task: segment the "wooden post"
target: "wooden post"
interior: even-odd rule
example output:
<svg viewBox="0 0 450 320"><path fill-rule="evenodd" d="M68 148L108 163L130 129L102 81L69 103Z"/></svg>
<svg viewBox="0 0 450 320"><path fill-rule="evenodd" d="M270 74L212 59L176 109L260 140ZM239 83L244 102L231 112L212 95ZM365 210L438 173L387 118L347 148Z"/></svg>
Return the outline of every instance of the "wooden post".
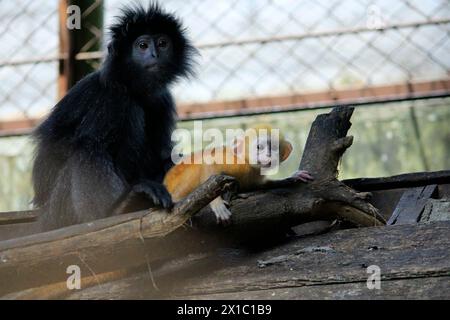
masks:
<svg viewBox="0 0 450 320"><path fill-rule="evenodd" d="M71 87L78 81L91 72L95 71L96 65L88 60L80 60L76 58L78 53L83 52L97 51L101 50L103 36L103 0L61 0L59 6L59 40L60 42L59 51L61 58L59 65L58 90L59 98L62 98ZM69 30L67 27L68 8L73 5L80 7L81 17L81 28Z"/></svg>
<svg viewBox="0 0 450 320"><path fill-rule="evenodd" d="M68 0L61 0L59 3L59 51L60 57L59 64L58 87L58 94L59 100L65 95L69 88L69 82L71 84L70 75L73 74L70 70L73 63L73 54L71 54L71 50L72 46L70 42L69 32L66 26Z"/></svg>

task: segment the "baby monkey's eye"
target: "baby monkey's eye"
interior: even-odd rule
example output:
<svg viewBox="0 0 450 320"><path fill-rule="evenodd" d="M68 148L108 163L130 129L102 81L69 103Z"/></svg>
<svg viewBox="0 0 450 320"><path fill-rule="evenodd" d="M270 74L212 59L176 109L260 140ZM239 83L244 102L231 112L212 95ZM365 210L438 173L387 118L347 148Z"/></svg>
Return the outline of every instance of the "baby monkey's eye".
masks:
<svg viewBox="0 0 450 320"><path fill-rule="evenodd" d="M141 50L145 50L148 49L149 46L147 42L141 41L138 45Z"/></svg>

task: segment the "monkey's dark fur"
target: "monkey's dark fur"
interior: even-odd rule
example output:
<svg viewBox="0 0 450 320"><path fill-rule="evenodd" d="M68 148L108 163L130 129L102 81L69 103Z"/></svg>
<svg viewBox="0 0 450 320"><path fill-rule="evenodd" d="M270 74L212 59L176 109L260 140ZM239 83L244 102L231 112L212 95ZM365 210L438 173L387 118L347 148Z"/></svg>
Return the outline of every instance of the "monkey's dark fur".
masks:
<svg viewBox="0 0 450 320"><path fill-rule="evenodd" d="M156 4L151 4L148 9L138 6L123 8L122 14L111 28L111 38L106 59L101 69L87 76L74 86L53 109L48 117L36 130L34 134L37 146L33 171L34 205L41 209L41 229L47 230L110 216L132 196L140 195L148 200L150 205L171 206L171 198L161 183L164 175L170 167L171 135L174 126L175 108L168 86L179 78L191 74L191 57L196 51L186 38L180 23L173 15L164 12ZM167 35L171 41L170 61L158 67L157 72L144 69L131 58L133 43L140 35L160 33Z"/></svg>

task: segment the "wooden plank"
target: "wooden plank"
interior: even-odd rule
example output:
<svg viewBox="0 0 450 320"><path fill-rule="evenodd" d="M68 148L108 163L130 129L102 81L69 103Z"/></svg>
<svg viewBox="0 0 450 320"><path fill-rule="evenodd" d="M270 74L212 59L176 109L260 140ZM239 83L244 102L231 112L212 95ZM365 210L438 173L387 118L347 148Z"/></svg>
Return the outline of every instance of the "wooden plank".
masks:
<svg viewBox="0 0 450 320"><path fill-rule="evenodd" d="M343 230L323 235L300 239L264 252L250 255L244 253L240 261L222 258L221 262L222 266L214 271L189 278L180 283L174 284L169 292L169 297L179 297L249 291L249 298L254 290L263 290L282 289L294 287L310 287L356 283L366 283L368 277L367 266L378 265L381 271L381 287L386 281L450 276L450 236L450 221L426 224L402 225L389 227L367 228ZM450 282L444 282L439 288L435 286L434 290L443 290L442 295L450 299Z"/></svg>
<svg viewBox="0 0 450 320"><path fill-rule="evenodd" d="M437 191L437 185L428 185L430 186L420 187L405 191L397 205L391 217L388 221L388 225L399 224L409 224L418 222L423 211L426 203L431 196Z"/></svg>
<svg viewBox="0 0 450 320"><path fill-rule="evenodd" d="M445 198L443 199L431 199L427 203L424 209L420 222L425 222L423 223L434 221L443 221L450 220L450 198Z"/></svg>
<svg viewBox="0 0 450 320"><path fill-rule="evenodd" d="M344 300L355 300L360 299L365 300L410 299L433 299L437 300L449 298L448 289L449 291L450 276L442 277L393 280L383 281L380 289L368 290L366 282L361 282L323 285L264 290L248 291L202 295L183 297L183 299L206 300L216 299L225 300L245 300L254 299L258 300L271 299L291 300L295 299L300 300L312 299L317 300L323 299Z"/></svg>
<svg viewBox="0 0 450 320"><path fill-rule="evenodd" d="M367 299L377 298L450 299L450 239L448 235L450 231L450 220L426 224L398 225L387 227L366 228L342 230L326 234L303 238L292 238L290 242L267 246L260 243L258 251L252 246L242 246L237 249L224 249L208 259L209 263L204 262L171 272L167 272L168 267L164 265L159 268L152 268L155 282L159 289L156 292L146 272L121 280L103 284L73 293L69 298L74 299L142 299L155 298L268 299L338 299L346 298ZM381 290L369 290L366 285L368 277L367 268L370 264L380 266L381 276ZM157 276L161 272L166 272L165 276Z"/></svg>
<svg viewBox="0 0 450 320"><path fill-rule="evenodd" d="M280 300L333 299L341 300L348 299L448 299L450 276L386 280L382 282L380 289L369 290L365 281L345 283L315 285L258 290L191 295L193 296L170 297L175 299L212 300L261 300L276 299ZM149 276L145 273L119 281L115 281L86 289L72 292L66 299L73 300L93 300L104 299L109 300L132 299L161 299L161 292L154 288ZM12 295L6 299L16 297Z"/></svg>
<svg viewBox="0 0 450 320"><path fill-rule="evenodd" d="M11 224L18 223L31 222L37 219L36 211L34 210L27 210L25 211L18 211L4 212L0 212L0 225L5 224Z"/></svg>
<svg viewBox="0 0 450 320"><path fill-rule="evenodd" d="M367 191L382 190L398 188L407 188L423 186L434 184L450 184L450 170L441 170L443 171L425 172L419 172L396 175L388 177L366 178L360 178L343 180L342 182L356 190L363 191Z"/></svg>

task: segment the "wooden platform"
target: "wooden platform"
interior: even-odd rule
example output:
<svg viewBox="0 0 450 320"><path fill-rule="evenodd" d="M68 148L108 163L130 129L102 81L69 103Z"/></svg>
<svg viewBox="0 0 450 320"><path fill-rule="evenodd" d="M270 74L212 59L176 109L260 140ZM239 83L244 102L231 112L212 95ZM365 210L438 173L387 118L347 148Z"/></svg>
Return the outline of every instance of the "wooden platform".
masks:
<svg viewBox="0 0 450 320"><path fill-rule="evenodd" d="M86 289L67 297L71 299L149 299L153 298L210 299L403 299L450 299L450 220L425 224L391 226L341 230L322 235L291 239L268 250L252 252L244 249L229 249L219 253L213 258L193 260L192 265L179 273L156 276L155 281L160 291L155 290L147 271L122 280ZM377 265L381 272L381 288L369 290L367 286L367 266Z"/></svg>
<svg viewBox="0 0 450 320"><path fill-rule="evenodd" d="M64 282L58 284L62 290L46 286L8 293L0 299L13 299L28 298L39 299L54 298L54 292L64 293L55 298L79 299L330 299L450 299L450 171L429 173L417 173L385 178L346 180L345 183L360 191L371 191L373 196L370 201L391 224L383 227L350 228L345 223L332 226L327 222L313 222L293 228L296 232L257 245L240 243L216 248L212 251L202 250L182 253L174 259L157 261L129 270L113 281L98 281L108 278L91 270L94 283L93 287L82 286L82 290L68 291ZM380 289L369 289L367 283L371 274L367 271L370 266L380 269ZM5 220L26 221L32 217L32 212L5 214ZM208 241L211 235L205 238L197 237L198 241ZM168 243L161 240L161 246ZM95 286L96 281L103 282ZM259 239L264 240L264 233Z"/></svg>

